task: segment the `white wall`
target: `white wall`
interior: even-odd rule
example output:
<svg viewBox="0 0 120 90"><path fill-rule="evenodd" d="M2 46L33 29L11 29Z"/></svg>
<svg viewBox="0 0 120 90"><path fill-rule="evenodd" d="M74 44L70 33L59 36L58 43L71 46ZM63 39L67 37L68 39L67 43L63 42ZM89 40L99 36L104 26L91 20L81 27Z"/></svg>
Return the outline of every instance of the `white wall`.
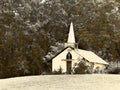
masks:
<svg viewBox="0 0 120 90"><path fill-rule="evenodd" d="M101 69L104 69L105 67L105 65L103 64L99 64L95 63L94 65L94 69L98 67Z"/></svg>
<svg viewBox="0 0 120 90"><path fill-rule="evenodd" d="M73 58L72 63L72 68L73 68L75 63L76 63L83 58L79 56L73 49L69 48L68 48L66 49L54 58L53 57L52 64L52 73L53 71L57 71L61 68L60 67L62 68L62 72L65 73L67 70L65 58L66 59L67 52L68 53L69 51L72 55L72 60ZM105 68L105 65L104 64L100 64L94 63L94 68L95 70L98 66L101 70ZM90 64L92 64L91 62Z"/></svg>
<svg viewBox="0 0 120 90"><path fill-rule="evenodd" d="M66 72L66 61L65 61L67 53L70 51L70 52L72 55L72 60L73 58L72 64L72 68L76 62L77 58L78 60L79 55L76 53L75 52L75 51L70 48L68 48L65 50L57 56L52 60L52 71L53 71L57 70L55 71L59 70L60 66L62 68L63 72Z"/></svg>

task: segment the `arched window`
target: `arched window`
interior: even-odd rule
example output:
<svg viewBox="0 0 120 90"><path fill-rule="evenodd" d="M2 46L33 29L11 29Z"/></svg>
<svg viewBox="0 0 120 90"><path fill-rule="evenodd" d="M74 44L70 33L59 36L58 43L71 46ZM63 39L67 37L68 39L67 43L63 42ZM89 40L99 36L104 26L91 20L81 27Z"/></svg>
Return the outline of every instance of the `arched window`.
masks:
<svg viewBox="0 0 120 90"><path fill-rule="evenodd" d="M66 59L72 59L72 55L69 51L67 55L66 54Z"/></svg>

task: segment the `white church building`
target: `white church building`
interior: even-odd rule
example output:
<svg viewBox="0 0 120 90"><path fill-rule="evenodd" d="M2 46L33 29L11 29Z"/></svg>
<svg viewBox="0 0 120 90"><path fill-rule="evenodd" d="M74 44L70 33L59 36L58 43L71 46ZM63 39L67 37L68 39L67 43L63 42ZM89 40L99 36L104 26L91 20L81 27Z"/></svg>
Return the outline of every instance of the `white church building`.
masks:
<svg viewBox="0 0 120 90"><path fill-rule="evenodd" d="M79 49L78 50L77 43L75 41L74 31L73 27L73 23L71 23L68 37L67 43L64 44L64 49L54 57L51 59L52 63L52 72L57 71L61 68L63 73L69 73L73 72L73 68L75 67L76 63L78 63L84 60L87 63L92 66L93 66L93 69L99 68L101 70L105 69L108 64L108 63L94 53L95 52Z"/></svg>

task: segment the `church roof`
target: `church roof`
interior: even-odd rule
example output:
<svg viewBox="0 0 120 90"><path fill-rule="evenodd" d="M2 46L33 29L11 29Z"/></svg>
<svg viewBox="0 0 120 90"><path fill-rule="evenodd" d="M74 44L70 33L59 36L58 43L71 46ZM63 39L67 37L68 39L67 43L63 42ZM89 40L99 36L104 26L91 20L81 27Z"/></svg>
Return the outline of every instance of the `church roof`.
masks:
<svg viewBox="0 0 120 90"><path fill-rule="evenodd" d="M68 48L75 49L69 46L63 49L59 52L53 57L48 61L48 62L52 60L56 57L61 53L67 49Z"/></svg>
<svg viewBox="0 0 120 90"><path fill-rule="evenodd" d="M75 43L75 38L73 26L73 23L71 22L70 28L69 32L68 39L67 43Z"/></svg>
<svg viewBox="0 0 120 90"><path fill-rule="evenodd" d="M57 54L50 60L49 61L53 60L53 59L59 55L59 54L63 52L68 48L70 48L75 51L78 55L84 58L88 61L94 63L96 63L108 65L108 63L94 53L94 52L80 49L75 49L71 47L67 47L62 50Z"/></svg>
<svg viewBox="0 0 120 90"><path fill-rule="evenodd" d="M108 64L108 63L98 56L93 52L92 51L88 51L80 49L75 49L76 53L77 53L81 56L88 60L90 62L99 63L104 64Z"/></svg>
<svg viewBox="0 0 120 90"><path fill-rule="evenodd" d="M50 61L54 59L56 57L61 53L63 52L68 48L70 48L75 51L78 55L79 56L83 57L84 58L88 61L90 62L102 64L106 64L107 66L108 63L94 53L94 52L80 49L71 47L72 46L68 46L62 50L60 51L62 52L60 52L54 56L51 60L48 61ZM70 43L75 44L75 38L74 34L73 23L71 22L69 34L67 43L70 44L68 43L72 44Z"/></svg>

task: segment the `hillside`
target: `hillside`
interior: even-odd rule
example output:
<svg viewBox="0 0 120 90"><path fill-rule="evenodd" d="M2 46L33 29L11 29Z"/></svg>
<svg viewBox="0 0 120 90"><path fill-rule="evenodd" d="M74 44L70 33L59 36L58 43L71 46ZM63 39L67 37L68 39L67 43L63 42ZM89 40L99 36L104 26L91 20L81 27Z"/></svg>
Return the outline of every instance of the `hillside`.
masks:
<svg viewBox="0 0 120 90"><path fill-rule="evenodd" d="M74 23L74 26L76 38L76 42L78 43L79 47L86 50L90 50L94 52L108 62L115 61L113 62L120 61L120 4L119 0L67 0L69 1L61 0L0 0L0 78L29 75L36 75L40 74L45 71L50 71L50 69L48 65L45 64L46 60L50 59L48 55L54 55L63 47L61 46L58 48L54 48L56 47L67 41L67 38L69 26L71 21Z"/></svg>
<svg viewBox="0 0 120 90"><path fill-rule="evenodd" d="M119 90L120 83L119 80L120 82L120 77L116 75L53 75L49 76L50 75L46 76L36 76L22 77L18 78L2 79L0 81L0 90L97 90L95 89L100 90Z"/></svg>

